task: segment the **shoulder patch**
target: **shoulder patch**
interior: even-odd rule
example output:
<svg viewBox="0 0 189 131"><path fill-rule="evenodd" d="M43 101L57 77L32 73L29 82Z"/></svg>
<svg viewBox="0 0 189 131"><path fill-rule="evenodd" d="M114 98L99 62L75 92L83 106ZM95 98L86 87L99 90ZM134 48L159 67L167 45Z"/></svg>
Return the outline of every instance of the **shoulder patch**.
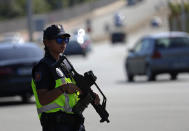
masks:
<svg viewBox="0 0 189 131"><path fill-rule="evenodd" d="M35 72L35 81L37 82L41 80L42 76L41 72Z"/></svg>

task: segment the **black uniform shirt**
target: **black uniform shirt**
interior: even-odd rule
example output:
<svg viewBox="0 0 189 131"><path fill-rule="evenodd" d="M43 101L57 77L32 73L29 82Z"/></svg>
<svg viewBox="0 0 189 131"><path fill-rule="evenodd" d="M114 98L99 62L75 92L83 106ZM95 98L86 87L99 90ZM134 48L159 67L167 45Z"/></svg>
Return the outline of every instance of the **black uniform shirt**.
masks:
<svg viewBox="0 0 189 131"><path fill-rule="evenodd" d="M56 60L49 54L51 53L46 52L46 53L43 59L42 58L38 64L34 66L32 73L32 76L34 80L36 85L36 89L47 89L49 90L54 89L55 85L55 81L52 73L49 67L47 66L50 65L56 62ZM46 63L43 62L45 59Z"/></svg>

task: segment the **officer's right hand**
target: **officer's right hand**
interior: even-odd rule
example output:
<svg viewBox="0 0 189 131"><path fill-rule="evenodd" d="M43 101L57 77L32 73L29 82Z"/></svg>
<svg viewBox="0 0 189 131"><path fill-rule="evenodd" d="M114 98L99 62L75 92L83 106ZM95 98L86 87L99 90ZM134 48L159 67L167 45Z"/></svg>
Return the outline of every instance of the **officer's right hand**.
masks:
<svg viewBox="0 0 189 131"><path fill-rule="evenodd" d="M66 86L63 86L61 87L66 93L71 94L75 93L79 91L81 93L82 93L80 89L74 84L70 83L66 84Z"/></svg>

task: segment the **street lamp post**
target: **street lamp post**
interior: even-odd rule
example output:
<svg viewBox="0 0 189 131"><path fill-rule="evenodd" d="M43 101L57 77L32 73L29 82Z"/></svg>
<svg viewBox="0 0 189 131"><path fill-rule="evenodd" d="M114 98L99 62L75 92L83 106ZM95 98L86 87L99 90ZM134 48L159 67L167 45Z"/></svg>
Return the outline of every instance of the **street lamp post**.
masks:
<svg viewBox="0 0 189 131"><path fill-rule="evenodd" d="M27 0L27 6L26 4L27 8L27 22L29 37L29 41L33 41L33 25L32 12L32 0Z"/></svg>
<svg viewBox="0 0 189 131"><path fill-rule="evenodd" d="M182 0L181 3L181 14L182 12L181 16L182 30L182 31L186 31L186 19L184 5L184 1Z"/></svg>

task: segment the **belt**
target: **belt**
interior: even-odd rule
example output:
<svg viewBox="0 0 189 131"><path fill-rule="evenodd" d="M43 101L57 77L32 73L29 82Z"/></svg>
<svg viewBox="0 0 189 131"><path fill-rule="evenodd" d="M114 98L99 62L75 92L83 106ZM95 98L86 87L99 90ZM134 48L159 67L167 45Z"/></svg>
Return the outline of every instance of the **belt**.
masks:
<svg viewBox="0 0 189 131"><path fill-rule="evenodd" d="M42 113L41 118L40 120L42 125L59 123L62 124L66 124L71 126L80 127L80 124L81 126L84 122L84 118L83 115L77 114L68 114L62 111L57 111L59 112L51 113Z"/></svg>

